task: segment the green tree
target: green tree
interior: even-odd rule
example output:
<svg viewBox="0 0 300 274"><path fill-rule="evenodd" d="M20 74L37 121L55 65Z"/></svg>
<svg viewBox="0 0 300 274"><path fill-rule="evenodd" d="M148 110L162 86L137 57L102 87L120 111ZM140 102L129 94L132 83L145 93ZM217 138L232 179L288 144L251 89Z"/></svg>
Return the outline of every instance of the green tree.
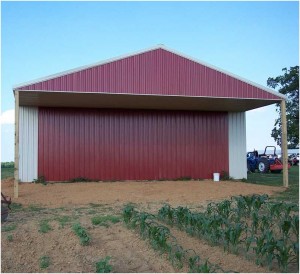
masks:
<svg viewBox="0 0 300 274"><path fill-rule="evenodd" d="M288 148L295 148L299 143L299 66L290 67L290 69L284 68L282 70L284 74L273 78L268 78L267 85L272 88L277 89L279 93L284 94L287 98L286 105L287 127L287 134ZM275 122L271 135L277 143L279 145L281 145L281 115L280 104L276 104L276 110L279 114L279 118Z"/></svg>

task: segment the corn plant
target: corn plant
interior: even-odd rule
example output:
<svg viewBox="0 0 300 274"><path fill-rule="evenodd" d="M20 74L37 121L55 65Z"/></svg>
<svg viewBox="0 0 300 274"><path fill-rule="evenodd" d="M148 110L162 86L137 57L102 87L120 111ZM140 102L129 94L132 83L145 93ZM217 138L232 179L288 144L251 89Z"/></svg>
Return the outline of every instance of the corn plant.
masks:
<svg viewBox="0 0 300 274"><path fill-rule="evenodd" d="M295 262L297 263L298 268L299 270L299 243L297 242L295 243L293 243L291 247L293 252L292 258L293 257Z"/></svg>
<svg viewBox="0 0 300 274"><path fill-rule="evenodd" d="M171 205L166 204L161 208L159 209L158 214L158 218L162 220L168 220L166 221L170 224L173 224L174 218L173 220L174 210L169 206Z"/></svg>
<svg viewBox="0 0 300 274"><path fill-rule="evenodd" d="M299 268L299 217L296 213L298 209L297 205L280 202L268 202L268 195L253 195L249 196L237 196L219 203L210 203L205 212L191 212L187 207L181 207L173 208L168 205L164 205L159 211L158 215L160 220L176 226L181 229L184 229L188 234L202 238L208 241L212 244L219 244L224 245L224 248L235 253L238 251L238 248L243 248L247 253L253 250L256 256L256 263L260 265L267 264L270 268L276 260L279 266L282 271L286 271L289 264L293 263L297 263ZM199 266L190 267L195 270ZM192 258L190 264L194 263ZM206 264L202 270L205 271Z"/></svg>
<svg viewBox="0 0 300 274"><path fill-rule="evenodd" d="M169 260L171 261L172 265L179 269L180 269L184 266L183 265L185 258L185 251L182 247L177 245L176 242L173 242L170 249L169 256Z"/></svg>
<svg viewBox="0 0 300 274"><path fill-rule="evenodd" d="M135 210L134 206L130 204L129 204L125 206L123 210L122 215L124 221L126 225L129 225L132 218L134 216Z"/></svg>
<svg viewBox="0 0 300 274"><path fill-rule="evenodd" d="M179 228L182 228L186 226L187 224L188 218L188 214L189 216L190 212L188 208L179 206L174 211L174 216L176 219L177 225L178 223Z"/></svg>
<svg viewBox="0 0 300 274"><path fill-rule="evenodd" d="M225 218L229 218L229 216L232 212L231 208L232 202L231 200L224 200L224 201L217 203L212 202L208 204L205 212L207 216L217 215L221 216Z"/></svg>
<svg viewBox="0 0 300 274"><path fill-rule="evenodd" d="M292 229L294 234L296 235L297 239L299 239L299 217L298 215L294 215L292 218Z"/></svg>
<svg viewBox="0 0 300 274"><path fill-rule="evenodd" d="M282 272L287 272L287 268L292 256L291 257L292 246L289 246L285 244L283 240L279 240L278 239L276 248L278 252L276 255L277 261L280 268Z"/></svg>
<svg viewBox="0 0 300 274"><path fill-rule="evenodd" d="M201 263L199 258L194 266L192 266L193 257L196 256L195 251L191 259L188 255L191 250L184 250L181 246L177 244L176 238L171 234L169 228L160 224L155 221L155 216L146 212L139 212L131 205L127 205L123 210L123 219L128 228L136 228L144 238L148 237L150 243L154 249L158 250L162 253L168 253L168 258L177 269L181 269L184 263L189 263L191 271L193 267L193 270L215 272L218 269L224 271L220 268L208 262ZM159 210L159 219L163 220L167 222L166 216L172 211L172 216L175 216L174 220L176 219L177 224L188 225L186 214L191 212L186 208L179 208L177 211L168 206L164 205L163 209Z"/></svg>
<svg viewBox="0 0 300 274"><path fill-rule="evenodd" d="M242 242L240 238L244 228L240 223L227 227L224 232L224 238L227 248L228 251L231 245L232 246L234 251L235 252L236 252L238 244Z"/></svg>
<svg viewBox="0 0 300 274"><path fill-rule="evenodd" d="M268 266L269 266L269 269L271 269L272 263L276 258L276 254L277 242L275 238L274 239L273 231L268 230L268 231L265 232L265 243L261 251L261 255L266 257L266 261Z"/></svg>
<svg viewBox="0 0 300 274"><path fill-rule="evenodd" d="M271 219L277 218L278 220L283 212L282 208L283 206L283 202L272 202L274 203L269 203L268 205L268 209L270 213L270 216L273 218Z"/></svg>

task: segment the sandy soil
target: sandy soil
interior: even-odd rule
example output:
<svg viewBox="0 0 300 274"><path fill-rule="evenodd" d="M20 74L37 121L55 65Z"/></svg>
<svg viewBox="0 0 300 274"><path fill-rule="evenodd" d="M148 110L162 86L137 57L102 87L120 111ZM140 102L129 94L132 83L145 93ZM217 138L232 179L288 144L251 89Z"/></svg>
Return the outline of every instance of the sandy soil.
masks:
<svg viewBox="0 0 300 274"><path fill-rule="evenodd" d="M91 223L91 217L101 215L120 215L120 210L125 203L133 202L141 209L154 212L166 201L174 206L183 205L198 208L213 200L218 200L239 194L266 193L271 195L275 192L283 190L283 188L248 184L235 182L188 181L182 182L132 182L49 184L45 186L36 184L20 184L19 189L20 197L12 201L23 204L23 209L11 212L7 222L1 225L2 229L7 226L16 225L14 230L1 232L1 245L2 249L1 260L1 272L95 272L95 263L106 256L111 256L111 263L114 272L178 272L167 259L166 256L154 251L152 247L135 232L126 228L123 223L111 224L107 227L96 226ZM208 258L212 263L220 264L223 269L242 272L267 272L268 269L256 266L254 262L246 260L244 257L225 253L221 247L210 246L203 241L190 237L184 232L171 228L179 243L186 249L193 248L201 258ZM91 244L87 246L81 246L78 237L72 232L72 225L76 221L86 228L92 239ZM7 195L13 197L13 180L3 180L2 185L2 191ZM46 270L40 269L39 260L40 256L50 256L50 265ZM45 234L39 232L41 220L48 220L52 230ZM60 224L58 217L68 216L69 221L63 228ZM41 210L27 206L35 204L45 208ZM13 240L9 241L8 235L12 235Z"/></svg>
<svg viewBox="0 0 300 274"><path fill-rule="evenodd" d="M75 272L92 273L96 271L95 263L109 255L111 258L110 263L113 268L113 272L176 272L172 266L165 257L156 252L143 240L138 237L134 232L127 229L121 222L107 227L91 225L91 219L92 215L87 216L87 212L80 214L79 218L73 217L72 222L80 222L83 227L88 231L92 242L87 246L80 245L79 239L72 231L71 224L66 224L63 229L55 219L59 212L40 212L37 214L27 215L27 218L23 218L21 223L18 219L20 214L14 215L11 221L1 226L10 225L17 222L17 227L14 231L2 232L2 237L1 272L7 273L8 272L29 273L36 272ZM53 229L45 234L39 232L39 221L53 219L49 223ZM45 270L41 269L39 265L39 258L47 255L50 259L50 266ZM6 235L13 235L13 241L9 242Z"/></svg>
<svg viewBox="0 0 300 274"><path fill-rule="evenodd" d="M29 183L19 185L19 198L14 201L25 205L34 204L51 208L65 206L73 206L86 205L90 203L113 204L122 204L130 202L146 204L157 203L169 203L172 205L185 205L198 204L205 201L222 199L241 194L245 195L254 193L259 194L265 193L270 195L278 191L284 191L282 187L265 186L238 182L223 181L219 182L207 181L186 181L140 182L124 181L126 182L66 183L57 183L45 185ZM13 197L13 180L4 180L2 183L2 191L7 195Z"/></svg>

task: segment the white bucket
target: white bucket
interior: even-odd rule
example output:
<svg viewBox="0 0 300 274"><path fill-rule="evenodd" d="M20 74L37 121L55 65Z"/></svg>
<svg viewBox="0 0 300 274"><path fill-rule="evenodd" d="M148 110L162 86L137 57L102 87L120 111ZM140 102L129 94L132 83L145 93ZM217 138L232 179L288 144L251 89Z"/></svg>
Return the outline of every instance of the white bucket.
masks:
<svg viewBox="0 0 300 274"><path fill-rule="evenodd" d="M220 179L220 173L213 173L213 180L218 182Z"/></svg>

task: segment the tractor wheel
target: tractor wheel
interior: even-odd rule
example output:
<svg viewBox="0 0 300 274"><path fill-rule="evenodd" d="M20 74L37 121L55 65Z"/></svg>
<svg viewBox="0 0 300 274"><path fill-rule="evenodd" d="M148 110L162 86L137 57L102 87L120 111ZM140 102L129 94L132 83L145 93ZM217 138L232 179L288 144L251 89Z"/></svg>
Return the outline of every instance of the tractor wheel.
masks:
<svg viewBox="0 0 300 274"><path fill-rule="evenodd" d="M268 173L270 168L270 165L268 159L264 158L261 158L258 163L258 171L261 173Z"/></svg>
<svg viewBox="0 0 300 274"><path fill-rule="evenodd" d="M250 163L247 163L247 169L248 173L255 173L255 167L251 166Z"/></svg>

